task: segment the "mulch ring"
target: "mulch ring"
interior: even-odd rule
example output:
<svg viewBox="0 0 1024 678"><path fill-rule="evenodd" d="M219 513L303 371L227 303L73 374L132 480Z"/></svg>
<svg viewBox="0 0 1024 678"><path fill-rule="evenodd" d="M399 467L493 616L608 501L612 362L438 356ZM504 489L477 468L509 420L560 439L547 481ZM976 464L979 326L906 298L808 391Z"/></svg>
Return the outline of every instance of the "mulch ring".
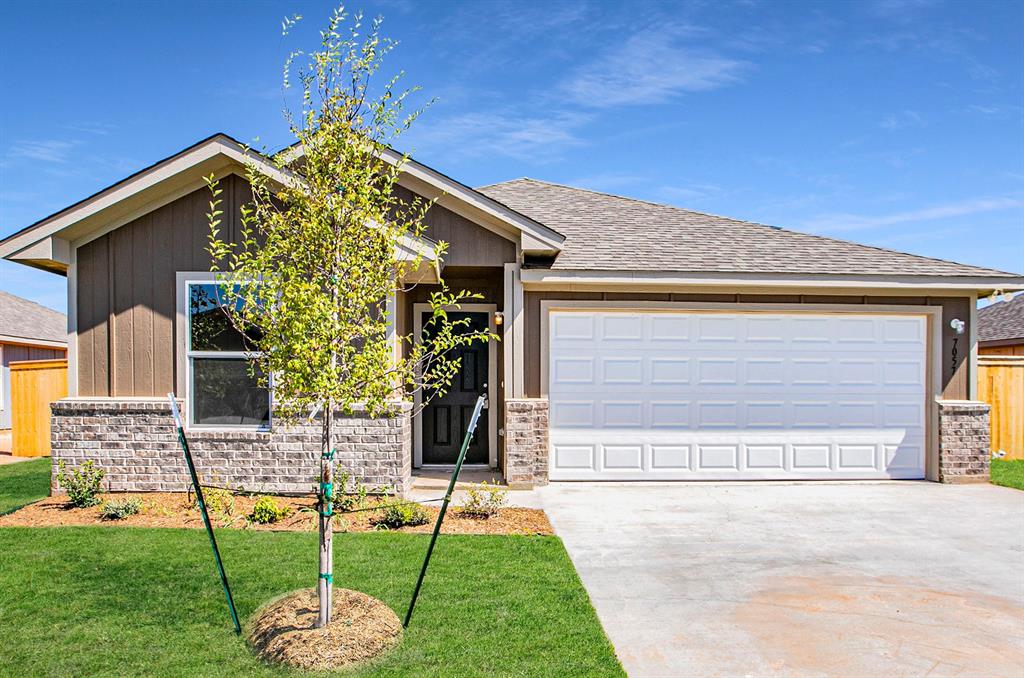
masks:
<svg viewBox="0 0 1024 678"><path fill-rule="evenodd" d="M287 665L309 671L322 671L349 667L376 658L398 644L402 637L402 625L395 613L383 602L360 592L339 588L333 588L332 622L323 628L314 628L318 613L317 592L313 589L305 589L288 594L261 608L252 617L248 639L257 654L268 662Z"/></svg>
<svg viewBox="0 0 1024 678"><path fill-rule="evenodd" d="M184 528L199 528L203 527L201 515L188 493L112 493L102 495L101 500L135 498L141 500L143 508L140 513L115 521L101 520L101 506L86 508L69 507L66 496L49 497L0 517L0 527L115 526ZM316 501L314 497L274 497L278 504L291 509L289 515L272 524L256 524L247 519L259 497L245 494L220 496L221 511L213 510L215 497L207 490L207 502L214 527L280 531L315 531L317 527ZM456 505L450 506L441 531L446 534L526 534L549 535L555 534L543 510L511 507L502 508L497 515L484 519L461 516ZM401 501L391 498L367 498L363 510L345 513L335 512L334 527L335 532L364 532L377 530L372 521L379 513L374 507ZM398 528L394 531L430 533L439 510L438 505L422 505L430 520L424 525Z"/></svg>

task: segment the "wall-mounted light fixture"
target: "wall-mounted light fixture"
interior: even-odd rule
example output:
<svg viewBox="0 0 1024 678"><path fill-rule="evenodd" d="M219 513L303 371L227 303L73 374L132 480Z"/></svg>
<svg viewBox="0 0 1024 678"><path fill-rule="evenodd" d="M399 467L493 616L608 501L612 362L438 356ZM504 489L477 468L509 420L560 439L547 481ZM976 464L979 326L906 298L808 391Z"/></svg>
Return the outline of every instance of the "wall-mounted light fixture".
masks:
<svg viewBox="0 0 1024 678"><path fill-rule="evenodd" d="M504 317L502 312L494 312L494 321L495 325L499 327L503 325Z"/></svg>
<svg viewBox="0 0 1024 678"><path fill-rule="evenodd" d="M965 331L965 321L955 318L950 321L950 327L954 330L957 335L962 335Z"/></svg>

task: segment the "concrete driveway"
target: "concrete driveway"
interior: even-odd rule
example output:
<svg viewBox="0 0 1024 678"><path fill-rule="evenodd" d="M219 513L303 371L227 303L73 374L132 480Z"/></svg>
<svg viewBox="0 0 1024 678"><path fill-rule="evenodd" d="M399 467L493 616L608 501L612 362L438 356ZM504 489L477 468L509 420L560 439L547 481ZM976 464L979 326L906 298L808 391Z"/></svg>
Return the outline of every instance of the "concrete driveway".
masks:
<svg viewBox="0 0 1024 678"><path fill-rule="evenodd" d="M607 632L627 672L632 676L783 675L893 676L898 675L1024 675L1024 492L987 485L953 486L921 482L884 483L714 484L553 484L538 493L579 572Z"/></svg>

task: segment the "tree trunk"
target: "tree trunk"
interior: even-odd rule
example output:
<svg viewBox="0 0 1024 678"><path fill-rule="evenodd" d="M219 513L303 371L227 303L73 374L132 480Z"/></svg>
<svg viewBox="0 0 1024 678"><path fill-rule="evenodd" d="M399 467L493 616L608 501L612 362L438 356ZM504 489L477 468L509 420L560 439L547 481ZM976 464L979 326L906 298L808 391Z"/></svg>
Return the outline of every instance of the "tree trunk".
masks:
<svg viewBox="0 0 1024 678"><path fill-rule="evenodd" d="M318 594L319 608L317 628L326 626L331 620L333 585L332 581L333 569L333 551L332 547L333 537L332 526L333 512L332 499L335 493L325 488L333 488L333 459L329 457L331 452L334 412L332 403L328 401L323 408L321 472L319 531L319 565Z"/></svg>

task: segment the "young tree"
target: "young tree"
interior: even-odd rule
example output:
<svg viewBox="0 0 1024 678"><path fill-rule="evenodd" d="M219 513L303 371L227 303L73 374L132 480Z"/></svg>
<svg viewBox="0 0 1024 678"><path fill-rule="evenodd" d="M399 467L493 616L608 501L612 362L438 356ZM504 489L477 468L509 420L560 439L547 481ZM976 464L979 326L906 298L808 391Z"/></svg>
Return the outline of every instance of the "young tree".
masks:
<svg viewBox="0 0 1024 678"><path fill-rule="evenodd" d="M364 408L370 417L388 414L398 397L408 399L413 390L422 390L424 402L445 390L460 364L450 353L458 346L491 339L489 333L470 331L465 321L449 320L445 310L478 295L449 289L442 282L429 298L432 313L421 343L403 336L404 356L397 355L389 334L388 303L407 277L445 255L445 243L423 247L424 217L431 203L420 199L405 201L394 190L406 159L385 159L393 141L414 122L420 111L405 112L405 101L412 90L398 90L399 75L375 89L375 76L394 43L380 35L379 18L362 34L361 14L351 20L341 7L334 12L317 51L291 53L285 67L285 88L297 61L306 63L297 73L302 96L301 111L284 111L296 144L270 160L286 180L274 182L252 162L247 171L253 199L241 208L239 243L221 239L221 190L212 176L208 180L212 192L209 247L222 304L233 325L249 343L251 374L272 389L275 416L292 419L317 415L322 423L319 540L320 561L318 627L330 623L332 602L332 441L335 415ZM298 17L284 21L285 34Z"/></svg>

